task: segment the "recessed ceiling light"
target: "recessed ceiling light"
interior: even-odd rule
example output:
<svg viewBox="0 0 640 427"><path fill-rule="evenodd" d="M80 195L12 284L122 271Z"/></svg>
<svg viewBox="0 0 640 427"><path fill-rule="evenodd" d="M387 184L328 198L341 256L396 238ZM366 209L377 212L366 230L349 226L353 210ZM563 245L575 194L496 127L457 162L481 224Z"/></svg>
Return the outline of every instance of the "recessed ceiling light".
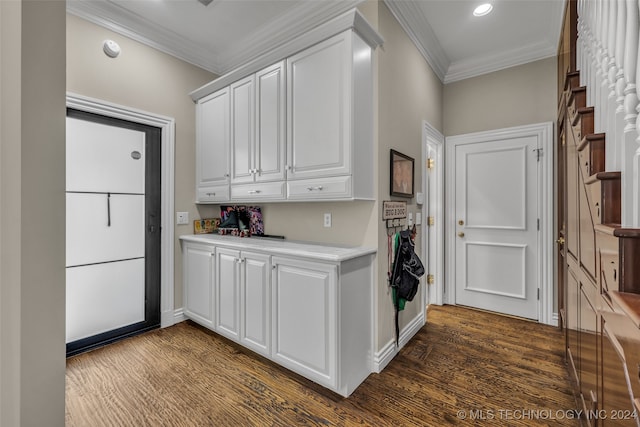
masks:
<svg viewBox="0 0 640 427"><path fill-rule="evenodd" d="M491 4L487 3L480 5L474 9L473 14L475 16L480 17L478 16L483 16L488 14L492 11L493 7Z"/></svg>

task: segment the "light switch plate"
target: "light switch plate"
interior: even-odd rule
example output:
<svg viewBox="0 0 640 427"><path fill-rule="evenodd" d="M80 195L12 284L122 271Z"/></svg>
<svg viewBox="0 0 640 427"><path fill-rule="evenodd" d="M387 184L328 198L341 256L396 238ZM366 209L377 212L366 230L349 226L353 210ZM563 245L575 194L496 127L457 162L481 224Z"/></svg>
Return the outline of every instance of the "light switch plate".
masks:
<svg viewBox="0 0 640 427"><path fill-rule="evenodd" d="M176 215L176 224L179 225L185 225L189 223L189 213L187 212L177 212Z"/></svg>

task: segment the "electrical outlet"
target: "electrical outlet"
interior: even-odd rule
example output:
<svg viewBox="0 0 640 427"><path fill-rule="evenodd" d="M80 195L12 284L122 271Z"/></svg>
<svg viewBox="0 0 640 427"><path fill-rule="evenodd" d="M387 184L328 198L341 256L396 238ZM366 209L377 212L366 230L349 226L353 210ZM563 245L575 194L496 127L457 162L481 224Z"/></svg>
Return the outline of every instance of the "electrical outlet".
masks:
<svg viewBox="0 0 640 427"><path fill-rule="evenodd" d="M332 214L330 213L325 213L324 216L324 227L331 227L332 225Z"/></svg>
<svg viewBox="0 0 640 427"><path fill-rule="evenodd" d="M189 223L189 216L188 212L177 212L176 215L176 224L179 225L185 225Z"/></svg>

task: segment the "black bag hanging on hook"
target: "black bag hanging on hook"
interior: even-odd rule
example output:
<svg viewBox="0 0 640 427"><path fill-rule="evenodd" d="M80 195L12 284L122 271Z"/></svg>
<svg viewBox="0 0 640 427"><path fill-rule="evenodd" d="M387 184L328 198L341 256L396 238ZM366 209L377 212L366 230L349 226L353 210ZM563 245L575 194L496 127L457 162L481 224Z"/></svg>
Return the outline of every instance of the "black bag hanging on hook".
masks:
<svg viewBox="0 0 640 427"><path fill-rule="evenodd" d="M418 291L419 283L419 278L424 275L425 271L424 267L421 261L414 251L414 243L412 239L412 232L409 230L404 230L399 233L399 241L397 246L391 279L391 286L393 290L393 295L395 311L395 321L396 343L398 347L399 341L399 324L398 320L399 312L404 309L404 305L406 301L412 301Z"/></svg>

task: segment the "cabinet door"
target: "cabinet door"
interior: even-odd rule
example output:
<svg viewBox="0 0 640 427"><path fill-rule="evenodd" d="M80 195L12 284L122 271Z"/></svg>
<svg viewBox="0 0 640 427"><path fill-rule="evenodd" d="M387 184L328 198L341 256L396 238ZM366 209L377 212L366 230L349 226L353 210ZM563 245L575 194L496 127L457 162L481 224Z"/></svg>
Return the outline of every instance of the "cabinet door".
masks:
<svg viewBox="0 0 640 427"><path fill-rule="evenodd" d="M230 143L229 132L229 89L225 88L201 100L196 106L197 112L196 169L197 187L205 187L229 183L229 147Z"/></svg>
<svg viewBox="0 0 640 427"><path fill-rule="evenodd" d="M214 248L208 246L191 244L185 244L183 254L183 286L184 312L185 316L206 327L213 329L213 309L214 305L213 301L214 257Z"/></svg>
<svg viewBox="0 0 640 427"><path fill-rule="evenodd" d="M239 251L232 250L221 248L217 248L216 253L216 265L215 296L216 306L215 331L233 340L238 341L239 335L239 272L239 266L241 261Z"/></svg>
<svg viewBox="0 0 640 427"><path fill-rule="evenodd" d="M289 157L288 162L289 169L287 177L290 180L349 174L351 170L351 132L352 112L351 53L352 35L349 31L331 38L287 59L287 96Z"/></svg>
<svg viewBox="0 0 640 427"><path fill-rule="evenodd" d="M254 167L256 171L255 176L255 181L285 180L285 159L286 155L285 144L286 140L285 117L285 70L284 61L256 73L256 146Z"/></svg>
<svg viewBox="0 0 640 427"><path fill-rule="evenodd" d="M245 346L265 356L270 356L270 301L271 265L269 255L242 252L241 301L241 327L240 342Z"/></svg>
<svg viewBox="0 0 640 427"><path fill-rule="evenodd" d="M253 170L254 166L253 158L254 144L254 120L255 92L254 75L230 85L231 98L231 183L240 183L253 182L254 176Z"/></svg>
<svg viewBox="0 0 640 427"><path fill-rule="evenodd" d="M301 261L292 259L273 257L274 266L272 279L273 341L272 357L275 361L321 384L331 387L336 387L336 294L337 266Z"/></svg>

